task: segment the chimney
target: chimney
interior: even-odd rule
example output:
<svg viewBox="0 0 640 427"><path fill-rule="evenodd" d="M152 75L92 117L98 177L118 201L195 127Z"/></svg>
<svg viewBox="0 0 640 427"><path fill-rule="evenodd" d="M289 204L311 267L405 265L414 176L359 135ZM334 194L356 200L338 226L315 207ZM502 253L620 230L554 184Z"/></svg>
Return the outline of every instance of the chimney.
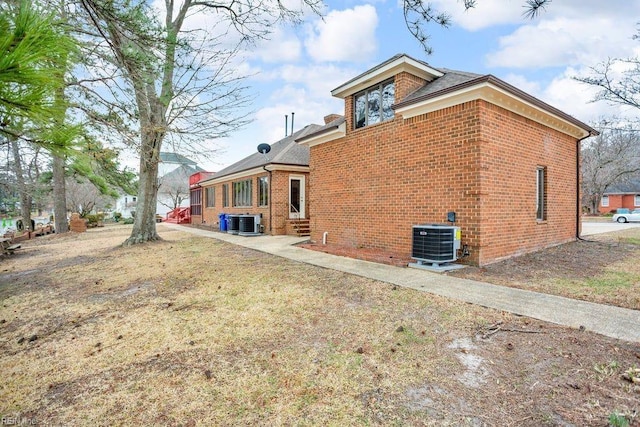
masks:
<svg viewBox="0 0 640 427"><path fill-rule="evenodd" d="M333 114L326 115L324 118L325 125L330 123L333 121L343 117L339 114L331 113Z"/></svg>
<svg viewBox="0 0 640 427"><path fill-rule="evenodd" d="M294 114L296 113L292 112L291 115L292 118L291 123L291 133L293 136L294 130Z"/></svg>
<svg viewBox="0 0 640 427"><path fill-rule="evenodd" d="M288 115L285 115L285 137L289 136L288 135Z"/></svg>

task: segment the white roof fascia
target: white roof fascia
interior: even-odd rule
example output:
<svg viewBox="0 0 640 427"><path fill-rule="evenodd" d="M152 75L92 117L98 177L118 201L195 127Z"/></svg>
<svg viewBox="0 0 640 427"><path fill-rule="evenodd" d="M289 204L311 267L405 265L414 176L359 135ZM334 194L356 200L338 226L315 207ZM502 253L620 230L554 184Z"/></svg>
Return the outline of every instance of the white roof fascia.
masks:
<svg viewBox="0 0 640 427"><path fill-rule="evenodd" d="M304 139L305 140L298 143L301 145L311 147L335 140L344 137L346 134L346 122L344 122L337 127L329 131L324 132L316 136L309 137Z"/></svg>
<svg viewBox="0 0 640 427"><path fill-rule="evenodd" d="M572 123L518 97L488 82L483 82L477 85L468 87L420 102L396 109L395 112L402 115L404 119L439 110L466 102L480 99L508 110L561 132L577 138L583 138L589 135L589 132L577 126Z"/></svg>
<svg viewBox="0 0 640 427"><path fill-rule="evenodd" d="M430 81L437 77L443 76L443 73L420 62L406 56L403 56L399 58L354 80L348 82L331 91L332 96L344 99L348 96L358 92L383 81L393 77L403 71L421 78L427 81Z"/></svg>
<svg viewBox="0 0 640 427"><path fill-rule="evenodd" d="M278 171L307 172L310 170L309 166L277 164L265 164L266 170L262 166L256 167L224 176L208 179L209 180L198 182L203 187L236 180L262 174L269 171Z"/></svg>

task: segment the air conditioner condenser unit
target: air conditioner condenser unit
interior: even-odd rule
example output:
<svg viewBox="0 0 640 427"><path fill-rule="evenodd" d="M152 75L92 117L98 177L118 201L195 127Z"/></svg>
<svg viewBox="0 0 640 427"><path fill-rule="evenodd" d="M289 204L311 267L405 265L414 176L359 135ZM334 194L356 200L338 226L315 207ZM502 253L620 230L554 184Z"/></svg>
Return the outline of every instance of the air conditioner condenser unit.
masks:
<svg viewBox="0 0 640 427"><path fill-rule="evenodd" d="M412 252L411 257L417 261L409 266L429 269L439 271L449 270L463 267L459 265L448 264L458 259L457 253L461 246L461 231L460 227L443 224L424 224L412 226Z"/></svg>

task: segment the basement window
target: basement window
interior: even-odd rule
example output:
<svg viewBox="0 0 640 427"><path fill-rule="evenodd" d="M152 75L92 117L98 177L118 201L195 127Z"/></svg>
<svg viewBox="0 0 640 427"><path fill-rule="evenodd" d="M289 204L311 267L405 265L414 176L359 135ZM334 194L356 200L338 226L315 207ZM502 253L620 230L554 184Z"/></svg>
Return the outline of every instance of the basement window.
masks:
<svg viewBox="0 0 640 427"><path fill-rule="evenodd" d="M547 167L538 167L536 170L536 219L539 221L547 221Z"/></svg>
<svg viewBox="0 0 640 427"><path fill-rule="evenodd" d="M394 110L390 107L394 104L395 91L395 87L393 79L379 84L359 93L354 96L354 118L355 128L359 128L393 119L394 115Z"/></svg>

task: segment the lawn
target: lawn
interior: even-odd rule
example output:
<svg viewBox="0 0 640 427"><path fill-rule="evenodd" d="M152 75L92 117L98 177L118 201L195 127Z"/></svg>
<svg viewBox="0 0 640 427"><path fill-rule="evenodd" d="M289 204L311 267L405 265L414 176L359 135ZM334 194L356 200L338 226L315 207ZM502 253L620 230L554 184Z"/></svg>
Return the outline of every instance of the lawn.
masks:
<svg viewBox="0 0 640 427"><path fill-rule="evenodd" d="M501 285L514 287L589 301L640 310L640 228L633 228L625 230L589 236L584 240L574 242L513 258L480 268L469 267L452 273L452 275Z"/></svg>
<svg viewBox="0 0 640 427"><path fill-rule="evenodd" d="M640 409L640 384L633 382L633 368L640 366L639 345L483 308L339 272L281 259L267 254L159 226L162 242L125 248L119 246L131 229L121 225L89 230L81 234L45 236L26 243L14 256L0 258L0 415L6 419L49 425L412 425L606 425L611 417L634 422Z"/></svg>

